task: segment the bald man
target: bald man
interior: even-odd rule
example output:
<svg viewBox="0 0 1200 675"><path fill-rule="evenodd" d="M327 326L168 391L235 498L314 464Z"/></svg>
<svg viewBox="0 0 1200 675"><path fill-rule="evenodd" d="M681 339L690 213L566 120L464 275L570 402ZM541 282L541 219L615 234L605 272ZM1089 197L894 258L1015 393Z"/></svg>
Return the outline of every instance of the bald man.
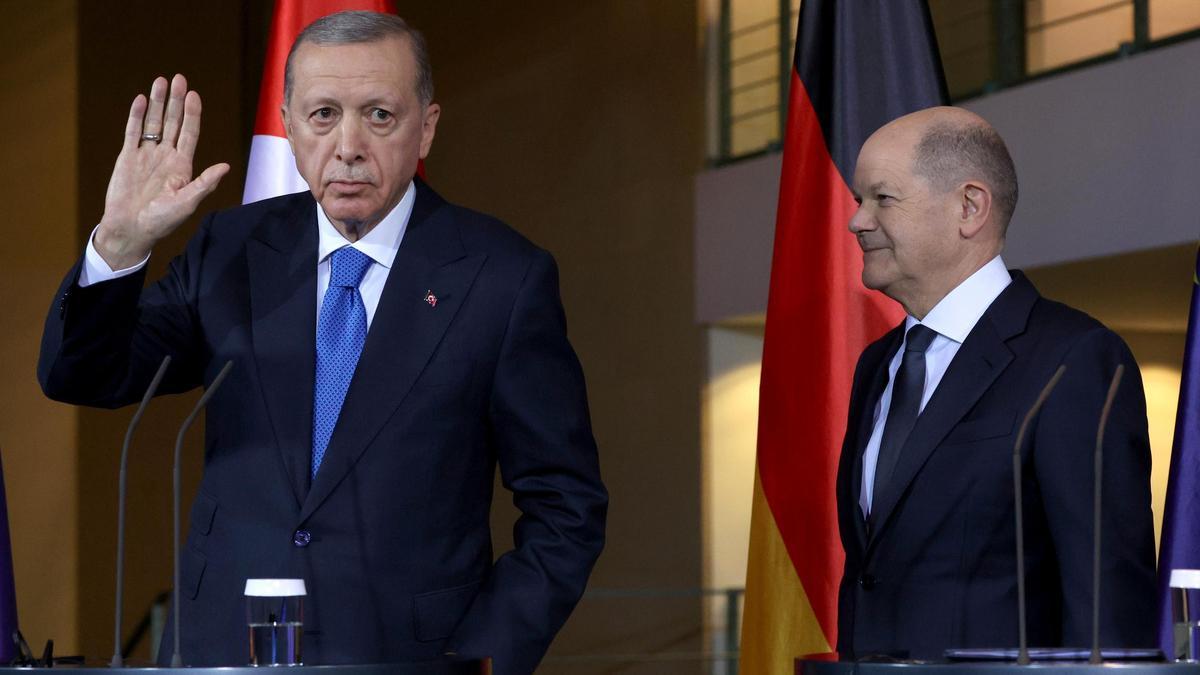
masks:
<svg viewBox="0 0 1200 675"><path fill-rule="evenodd" d="M858 157L853 188L859 207L848 225L863 251L863 284L898 301L908 314L903 323L864 350L856 368L837 484L840 531L847 558L839 598L838 650L845 659L881 654L916 659L940 659L947 648L1016 646L1018 629L1012 453L1020 422L1060 365L1068 369L1030 428L1021 451L1029 641L1034 646L1086 646L1091 644L1093 455L1097 425L1110 380L1120 363L1126 370L1107 426L1104 470L1105 510L1102 524L1101 641L1106 647L1154 645L1154 550L1149 481L1150 461L1144 396L1138 367L1123 340L1091 317L1041 296L1022 272L1007 270L1001 255L1018 192L1015 168L1001 137L983 118L957 108L932 108L900 118L869 137Z"/></svg>

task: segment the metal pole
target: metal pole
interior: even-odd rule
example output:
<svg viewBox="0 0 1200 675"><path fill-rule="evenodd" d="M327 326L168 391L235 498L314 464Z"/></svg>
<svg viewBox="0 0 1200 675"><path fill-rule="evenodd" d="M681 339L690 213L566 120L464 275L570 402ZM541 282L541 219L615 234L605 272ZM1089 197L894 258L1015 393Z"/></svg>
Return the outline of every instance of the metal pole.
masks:
<svg viewBox="0 0 1200 675"><path fill-rule="evenodd" d="M1133 16L1134 46L1135 50L1142 50L1150 43L1149 16L1149 0L1133 0Z"/></svg>
<svg viewBox="0 0 1200 675"><path fill-rule="evenodd" d="M731 90L732 67L731 62L731 0L721 0L718 33L718 49L719 53L717 78L718 82L718 161L727 160L731 154L732 97Z"/></svg>
<svg viewBox="0 0 1200 675"><path fill-rule="evenodd" d="M743 590L739 588L730 588L725 591L726 605L726 629L727 675L738 675L738 656L740 649L739 641L740 635L740 614L739 601Z"/></svg>
<svg viewBox="0 0 1200 675"><path fill-rule="evenodd" d="M778 43L779 71L778 75L779 87L778 140L781 145L785 137L791 79L794 60L794 49L791 38L791 0L779 0Z"/></svg>
<svg viewBox="0 0 1200 675"><path fill-rule="evenodd" d="M1026 69L1026 46L1024 2L1017 0L998 0L995 5L994 19L996 35L994 80L1001 86L1008 86L1019 81L1024 77Z"/></svg>

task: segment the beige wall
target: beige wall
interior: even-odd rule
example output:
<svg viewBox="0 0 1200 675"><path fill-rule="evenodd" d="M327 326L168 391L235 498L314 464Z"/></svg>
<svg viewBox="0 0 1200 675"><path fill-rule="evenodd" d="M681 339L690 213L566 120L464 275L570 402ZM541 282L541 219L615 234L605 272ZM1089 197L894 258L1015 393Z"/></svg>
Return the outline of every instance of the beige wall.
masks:
<svg viewBox="0 0 1200 675"><path fill-rule="evenodd" d="M1146 398L1152 458L1151 487L1156 549L1161 541L1162 520L1168 480L1181 378L1181 366L1186 339L1183 333L1124 333L1125 337L1139 364Z"/></svg>
<svg viewBox="0 0 1200 675"><path fill-rule="evenodd" d="M0 307L4 307L4 330L0 332L0 434L17 584L19 621L25 635L37 650L51 636L62 653L77 648L75 607L78 561L76 496L79 479L75 454L77 415L74 409L44 400L36 383L35 370L43 319L61 275L77 253L76 219L77 193L76 9L74 0L48 0L36 12L6 11L0 25L0 43L7 45L0 59L0 100L12 115L0 157L0 201L4 204L8 243L0 248Z"/></svg>
<svg viewBox="0 0 1200 675"><path fill-rule="evenodd" d="M745 587L756 459L763 328L760 324L742 327L714 326L706 329L706 379L702 391L702 507L704 582L706 587L727 589ZM705 609L706 647L716 653L734 648L729 642L728 597L717 595L710 598ZM740 622L732 627L735 635L740 635Z"/></svg>

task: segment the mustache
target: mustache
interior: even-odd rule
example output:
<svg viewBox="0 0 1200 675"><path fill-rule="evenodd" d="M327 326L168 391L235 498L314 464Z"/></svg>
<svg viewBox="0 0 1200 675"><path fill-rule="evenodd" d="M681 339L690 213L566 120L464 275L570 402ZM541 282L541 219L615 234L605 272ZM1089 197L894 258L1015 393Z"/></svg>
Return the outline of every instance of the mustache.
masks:
<svg viewBox="0 0 1200 675"><path fill-rule="evenodd" d="M328 183L338 181L371 183L375 183L375 177L369 170L351 167L337 170L323 176L323 182Z"/></svg>

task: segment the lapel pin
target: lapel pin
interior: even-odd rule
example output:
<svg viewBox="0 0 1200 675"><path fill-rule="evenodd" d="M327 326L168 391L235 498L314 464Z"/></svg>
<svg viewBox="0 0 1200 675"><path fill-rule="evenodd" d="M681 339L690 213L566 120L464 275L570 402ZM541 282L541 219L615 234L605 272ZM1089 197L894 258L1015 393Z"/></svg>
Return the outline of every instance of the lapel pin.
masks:
<svg viewBox="0 0 1200 675"><path fill-rule="evenodd" d="M423 300L432 307L436 307L438 300L437 296L430 290L428 290Z"/></svg>

